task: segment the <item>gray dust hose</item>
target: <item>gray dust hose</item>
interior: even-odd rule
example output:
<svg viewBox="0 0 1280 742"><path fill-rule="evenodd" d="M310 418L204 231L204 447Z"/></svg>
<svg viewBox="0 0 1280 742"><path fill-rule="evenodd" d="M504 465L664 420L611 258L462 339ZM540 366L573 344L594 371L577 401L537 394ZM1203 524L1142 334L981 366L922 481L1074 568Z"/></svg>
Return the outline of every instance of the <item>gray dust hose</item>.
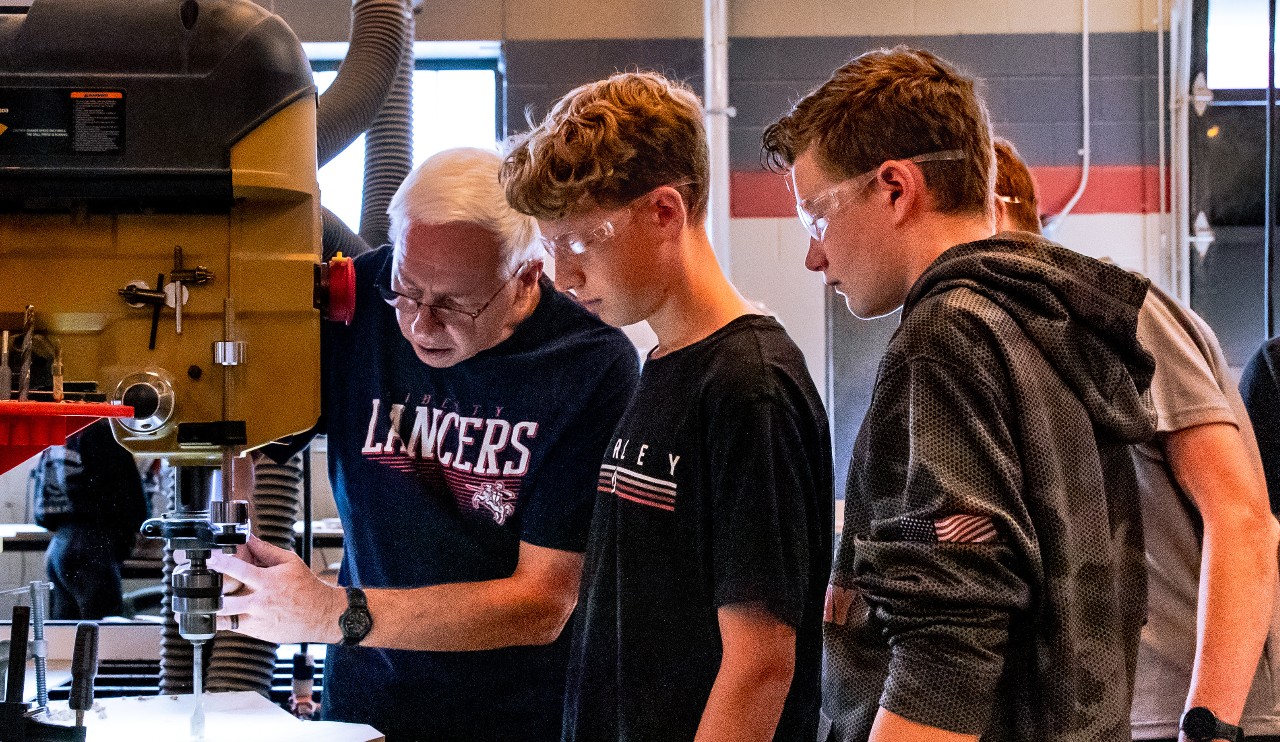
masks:
<svg viewBox="0 0 1280 742"><path fill-rule="evenodd" d="M255 467L255 481L251 503L251 520L253 533L266 542L281 548L292 549L294 541L293 526L297 519L303 481L301 452L292 458L283 466L262 459ZM251 690L269 696L275 664L277 645L230 632L219 631L215 637L208 666L208 688L210 692Z"/></svg>
<svg viewBox="0 0 1280 742"><path fill-rule="evenodd" d="M406 38L412 43L403 0L358 0L353 4L351 42L336 78L317 102L318 166L325 165L367 130L381 108L395 77Z"/></svg>
<svg viewBox="0 0 1280 742"><path fill-rule="evenodd" d="M327 208L322 207L323 239L323 259L326 263L338 252L342 252L344 256L353 258L372 249L360 236L356 234L335 214Z"/></svg>
<svg viewBox="0 0 1280 742"><path fill-rule="evenodd" d="M415 30L411 3L405 2L402 7L408 30L401 52L396 76L384 103L367 134L360 236L372 248L388 242L389 219L387 210L394 195L412 168L412 85L415 62L413 48Z"/></svg>
<svg viewBox="0 0 1280 742"><path fill-rule="evenodd" d="M180 636L177 623L172 610L172 576L176 566L172 548L166 539L163 554L163 585L162 614L164 619L160 657L160 694L190 694L194 688L192 675L194 662L192 644ZM166 463L160 469L160 488L167 500L167 511L175 512L178 484L178 469Z"/></svg>

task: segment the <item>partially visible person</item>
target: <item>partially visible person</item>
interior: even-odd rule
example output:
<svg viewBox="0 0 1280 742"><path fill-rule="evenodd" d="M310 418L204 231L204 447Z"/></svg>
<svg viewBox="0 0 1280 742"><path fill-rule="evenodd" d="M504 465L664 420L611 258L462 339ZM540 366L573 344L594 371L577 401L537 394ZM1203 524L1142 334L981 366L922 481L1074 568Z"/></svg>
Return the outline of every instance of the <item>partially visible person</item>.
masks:
<svg viewBox="0 0 1280 742"><path fill-rule="evenodd" d="M1252 357L1244 368L1239 386L1254 429L1264 467L1266 483L1272 512L1280 515L1280 335L1264 343Z"/></svg>
<svg viewBox="0 0 1280 742"><path fill-rule="evenodd" d="M994 234L994 167L989 117L973 80L930 52L902 47L869 52L850 61L765 131L764 148L775 168L786 171L810 242L805 264L842 295L853 315L869 319L901 309L901 324L887 346L850 463L843 534L830 587L826 618L823 709L831 728L824 740L890 742L995 740L1127 742L1133 671L1146 594L1140 519L1130 446L1152 437L1155 417L1144 398L1155 365L1137 339L1138 314L1148 282L1028 233Z"/></svg>
<svg viewBox="0 0 1280 742"><path fill-rule="evenodd" d="M351 326L327 325L322 354L323 431L327 431L330 474L345 535L340 587L322 583L294 553L252 539L237 559L218 555L208 564L231 577L218 627L273 641L327 642L323 707L325 719L372 724L392 742L549 742L559 738L570 635L563 630L575 608L601 456L635 386L639 362L633 345L545 279L535 220L510 209L497 178L502 159L494 151L466 148L437 153L420 164L401 185L389 208L392 244L356 258L356 314Z"/></svg>
<svg viewBox="0 0 1280 742"><path fill-rule="evenodd" d="M1138 316L1138 338L1157 361L1150 388L1157 414L1156 438L1133 448L1140 492L1148 575L1148 619L1141 632L1132 715L1134 740L1172 740L1178 737L1183 711L1204 707L1218 720L1241 729L1252 740L1280 740L1280 613L1273 609L1277 584L1277 549L1280 527L1270 513L1253 429L1222 350L1211 328L1195 313L1152 284ZM1032 175L1011 142L1000 138L994 142L997 162L996 192L999 229L1040 233L1037 193Z"/></svg>
<svg viewBox="0 0 1280 742"><path fill-rule="evenodd" d="M1043 235L1039 209L1038 190L1034 177L1011 141L1002 137L993 137L996 169L995 180L995 204L997 219L996 231L1018 230Z"/></svg>
<svg viewBox="0 0 1280 742"><path fill-rule="evenodd" d="M100 420L68 438L66 445L53 447L42 453L34 471L35 523L53 532L46 556L47 576L53 586L50 597L50 617L62 620L94 620L122 614L122 564L132 551L141 526L151 511L143 491L142 478L133 456L114 439L108 420Z"/></svg>
<svg viewBox="0 0 1280 742"><path fill-rule="evenodd" d="M827 418L801 353L776 320L761 315L722 274L706 231L709 161L701 104L689 88L653 73L626 73L580 87L563 96L542 123L516 140L502 172L508 199L517 209L538 218L546 245L556 256L556 283L614 327L646 321L659 339L644 365L640 384L605 453L589 543L565 700L563 742L722 742L814 740L818 718L822 596L830 565L832 530L832 464Z"/></svg>

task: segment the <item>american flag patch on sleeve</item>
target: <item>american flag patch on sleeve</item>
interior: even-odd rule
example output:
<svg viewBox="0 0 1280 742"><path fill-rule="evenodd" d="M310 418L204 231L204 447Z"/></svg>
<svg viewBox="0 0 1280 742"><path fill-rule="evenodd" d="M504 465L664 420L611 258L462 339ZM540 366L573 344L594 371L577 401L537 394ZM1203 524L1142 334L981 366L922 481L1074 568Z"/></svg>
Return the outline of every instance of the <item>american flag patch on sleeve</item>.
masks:
<svg viewBox="0 0 1280 742"><path fill-rule="evenodd" d="M987 516L964 514L957 514L934 520L922 518L907 517L899 520L900 539L911 541L953 543L993 543L1001 541L993 519Z"/></svg>

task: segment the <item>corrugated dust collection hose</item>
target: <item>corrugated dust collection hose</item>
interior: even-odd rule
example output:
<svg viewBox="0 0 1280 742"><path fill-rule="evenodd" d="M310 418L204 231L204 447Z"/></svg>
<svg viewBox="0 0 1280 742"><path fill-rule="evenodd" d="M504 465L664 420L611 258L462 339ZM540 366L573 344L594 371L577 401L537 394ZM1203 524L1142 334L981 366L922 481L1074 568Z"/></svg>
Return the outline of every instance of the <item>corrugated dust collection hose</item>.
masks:
<svg viewBox="0 0 1280 742"><path fill-rule="evenodd" d="M293 525L297 520L303 481L301 452L281 466L264 460L255 465L255 482L251 505L251 521L254 534L266 542L281 548L292 549L294 541ZM230 632L219 631L214 640L209 663L207 687L213 692L222 691L254 690L265 695L269 694L275 664L277 645Z"/></svg>
<svg viewBox="0 0 1280 742"><path fill-rule="evenodd" d="M395 193L412 168L412 117L414 56L413 45L415 31L412 10L407 3L403 9L407 30L399 61L397 74L385 101L367 134L360 236L368 246L377 247L387 242L389 226L388 207Z"/></svg>

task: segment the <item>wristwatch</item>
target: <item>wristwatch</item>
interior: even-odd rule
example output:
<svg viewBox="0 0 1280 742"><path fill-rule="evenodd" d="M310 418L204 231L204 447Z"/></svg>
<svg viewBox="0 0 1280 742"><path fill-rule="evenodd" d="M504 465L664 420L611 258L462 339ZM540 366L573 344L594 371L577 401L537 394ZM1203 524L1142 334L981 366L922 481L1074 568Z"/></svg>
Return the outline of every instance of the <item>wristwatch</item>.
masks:
<svg viewBox="0 0 1280 742"><path fill-rule="evenodd" d="M1180 727L1189 739L1195 742L1209 742L1213 740L1227 740L1231 742L1244 742L1245 738L1244 732L1241 727L1222 722L1206 707L1193 707L1183 714Z"/></svg>
<svg viewBox="0 0 1280 742"><path fill-rule="evenodd" d="M363 591L355 587L346 587L348 607L340 616L338 622L343 636L341 644L345 646L355 646L362 642L372 629L372 616L368 608L366 596Z"/></svg>

